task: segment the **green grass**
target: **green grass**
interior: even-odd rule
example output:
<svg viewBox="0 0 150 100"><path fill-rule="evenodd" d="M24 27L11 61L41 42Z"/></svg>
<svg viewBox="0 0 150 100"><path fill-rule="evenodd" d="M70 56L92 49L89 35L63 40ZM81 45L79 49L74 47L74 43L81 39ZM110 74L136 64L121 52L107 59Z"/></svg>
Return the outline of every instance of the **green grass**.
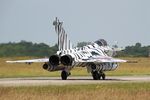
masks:
<svg viewBox="0 0 150 100"><path fill-rule="evenodd" d="M8 87L4 87L0 86L0 100L52 100L150 100L150 82L142 82L140 83L107 83L83 85L75 85L55 86L34 86ZM40 63L35 63L31 65L23 64L9 64L5 63L6 60L17 59L32 59L28 57L19 58L0 58L0 77L22 77L51 76L60 76L60 72L49 72L41 68L42 64ZM135 75L150 75L150 58L124 58L122 59L136 60L139 62L137 63L121 63L119 68L118 69L114 71L106 72L107 75L114 76ZM72 76L84 76L91 75L87 73L86 68L75 68L72 72Z"/></svg>
<svg viewBox="0 0 150 100"><path fill-rule="evenodd" d="M45 76L60 76L60 72L59 71L55 72L49 72L43 69L42 67L42 63L34 63L30 65L24 64L9 64L4 61L10 60L23 59L33 59L29 57L19 57L15 58L15 57L13 58L0 58L0 77L28 77ZM113 76L122 76L129 75L127 76L134 75L150 75L150 58L124 58L122 59L132 60L136 60L139 62L137 63L121 63L117 70L108 72L106 72L106 75ZM73 77L74 76L89 76L92 74L88 73L87 74L86 68L74 68L71 72Z"/></svg>
<svg viewBox="0 0 150 100"><path fill-rule="evenodd" d="M25 87L27 86L19 87L0 87L0 100L42 100L40 99L47 100L150 100L149 93L150 95L150 83L106 83L108 84L101 83L103 84L99 84L81 85L74 85L56 86L35 86Z"/></svg>

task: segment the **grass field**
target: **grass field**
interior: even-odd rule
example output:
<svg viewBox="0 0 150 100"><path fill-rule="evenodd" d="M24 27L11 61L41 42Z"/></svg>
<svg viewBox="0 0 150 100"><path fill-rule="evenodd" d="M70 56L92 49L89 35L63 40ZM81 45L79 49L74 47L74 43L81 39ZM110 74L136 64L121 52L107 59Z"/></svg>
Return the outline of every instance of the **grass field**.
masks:
<svg viewBox="0 0 150 100"><path fill-rule="evenodd" d="M75 85L55 86L32 86L8 87L4 87L0 86L0 100L150 100L150 82L141 82L139 83L103 83L99 84L79 85ZM60 72L49 72L41 68L42 64L40 63L35 63L30 65L24 64L9 64L5 63L6 60L25 59L31 59L28 57L23 57L25 58L19 57L21 58L0 58L0 77L28 77L33 76L31 77L38 76L60 76ZM123 59L132 60L136 60L139 62L137 63L121 63L119 68L117 70L109 72L106 72L107 75L112 76L120 76L129 75L127 76L134 75L150 75L150 58L121 58ZM91 75L86 72L86 68L74 68L76 69L72 70L72 75L77 76L84 76Z"/></svg>
<svg viewBox="0 0 150 100"><path fill-rule="evenodd" d="M45 86L23 87L0 87L0 100L150 100L150 83L108 83L106 84L102 83L104 84L86 85L75 85L57 86Z"/></svg>
<svg viewBox="0 0 150 100"><path fill-rule="evenodd" d="M31 77L38 76L60 76L60 72L49 72L43 69L42 67L42 63L34 63L30 65L24 64L9 64L4 61L8 60L25 59L32 59L28 57L19 57L17 58L0 58L0 77L28 77L33 76ZM121 63L117 70L108 72L106 72L106 75L112 76L116 76L133 75L150 75L150 58L121 58L123 59L132 60L136 60L139 62L137 63ZM86 76L91 74L89 73L87 73L86 68L77 68L73 69L72 72L71 72L73 76Z"/></svg>
<svg viewBox="0 0 150 100"><path fill-rule="evenodd" d="M138 57L140 58L121 58L124 59L131 61L136 61L139 63L120 63L120 67L116 70L114 71L108 72L108 75L115 75L120 76L124 76L128 75L126 76L135 75L150 75L150 58L142 58Z"/></svg>

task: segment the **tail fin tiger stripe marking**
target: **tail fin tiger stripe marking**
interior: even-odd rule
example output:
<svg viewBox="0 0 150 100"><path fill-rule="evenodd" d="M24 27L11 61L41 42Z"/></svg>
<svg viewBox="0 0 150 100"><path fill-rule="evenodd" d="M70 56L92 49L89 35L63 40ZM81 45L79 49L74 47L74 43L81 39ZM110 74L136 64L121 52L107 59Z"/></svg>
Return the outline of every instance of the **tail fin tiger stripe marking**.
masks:
<svg viewBox="0 0 150 100"><path fill-rule="evenodd" d="M59 50L63 50L70 49L71 48L70 44L70 40L68 40L67 34L65 32L64 28L62 26L63 22L60 22L57 18L56 16L56 19L53 23L54 27L55 25L55 30L58 35L58 48Z"/></svg>

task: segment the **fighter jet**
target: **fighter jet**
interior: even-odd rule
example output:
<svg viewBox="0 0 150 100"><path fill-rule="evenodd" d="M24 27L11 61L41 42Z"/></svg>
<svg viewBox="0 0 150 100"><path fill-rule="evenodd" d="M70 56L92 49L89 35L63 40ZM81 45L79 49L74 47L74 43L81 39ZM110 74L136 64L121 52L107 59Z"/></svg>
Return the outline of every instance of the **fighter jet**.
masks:
<svg viewBox="0 0 150 100"><path fill-rule="evenodd" d="M28 63L28 64L40 62L40 63L44 63L43 65L43 69L44 69L51 72L54 71L61 71L61 78L62 80L66 80L71 73L71 70L76 67L83 67L87 68L87 72L91 73L93 80L101 80L99 79L105 80L106 78L105 71L111 71L115 70L118 66L118 63L126 62L126 60L119 59L111 57L115 54L115 50L109 46L105 40L103 39L98 39L98 40L87 45L82 47L72 47L71 43L63 27L63 22L60 22L57 17L53 23L56 32L58 36L58 49L57 53L53 55L48 58L35 59L27 60L8 61L5 62L10 63Z"/></svg>

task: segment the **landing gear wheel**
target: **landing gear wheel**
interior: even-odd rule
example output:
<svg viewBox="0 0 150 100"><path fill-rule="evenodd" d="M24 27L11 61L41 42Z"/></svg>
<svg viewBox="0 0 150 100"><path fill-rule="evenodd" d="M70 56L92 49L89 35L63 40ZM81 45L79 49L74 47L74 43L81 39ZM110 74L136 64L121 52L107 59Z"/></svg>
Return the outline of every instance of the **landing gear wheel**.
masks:
<svg viewBox="0 0 150 100"><path fill-rule="evenodd" d="M105 76L106 77L104 73L101 74L103 75L101 75L103 80L105 80Z"/></svg>
<svg viewBox="0 0 150 100"><path fill-rule="evenodd" d="M62 71L61 74L62 81L63 80L67 80L68 73L66 71Z"/></svg>
<svg viewBox="0 0 150 100"><path fill-rule="evenodd" d="M102 76L102 80L105 80L106 76L105 73L102 73L101 76Z"/></svg>
<svg viewBox="0 0 150 100"><path fill-rule="evenodd" d="M95 72L92 72L93 80L99 80L100 78L100 76L97 71L93 71Z"/></svg>
<svg viewBox="0 0 150 100"><path fill-rule="evenodd" d="M106 76L105 73L101 72L99 72L100 80L102 77L102 80L105 80Z"/></svg>

